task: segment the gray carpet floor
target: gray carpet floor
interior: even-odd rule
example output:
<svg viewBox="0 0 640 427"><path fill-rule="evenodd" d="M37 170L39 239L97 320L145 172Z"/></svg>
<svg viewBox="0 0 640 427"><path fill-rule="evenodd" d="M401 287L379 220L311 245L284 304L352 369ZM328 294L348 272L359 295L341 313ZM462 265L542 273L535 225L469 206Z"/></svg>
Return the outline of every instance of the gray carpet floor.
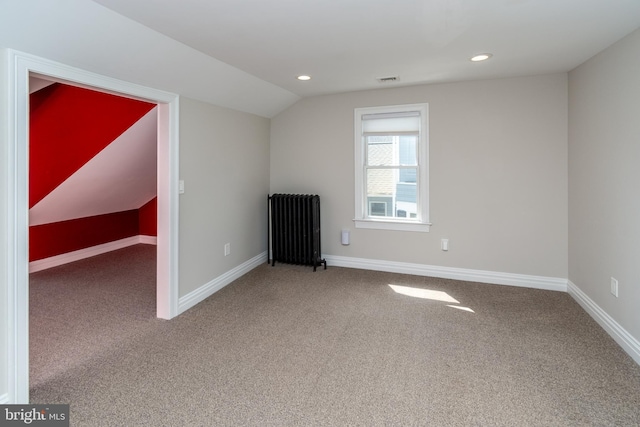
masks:
<svg viewBox="0 0 640 427"><path fill-rule="evenodd" d="M563 426L640 426L640 367L565 293L333 267L313 273L311 268L281 264L260 266L172 321L155 319L155 247L139 245L31 275L30 353L32 403L70 403L72 426Z"/></svg>

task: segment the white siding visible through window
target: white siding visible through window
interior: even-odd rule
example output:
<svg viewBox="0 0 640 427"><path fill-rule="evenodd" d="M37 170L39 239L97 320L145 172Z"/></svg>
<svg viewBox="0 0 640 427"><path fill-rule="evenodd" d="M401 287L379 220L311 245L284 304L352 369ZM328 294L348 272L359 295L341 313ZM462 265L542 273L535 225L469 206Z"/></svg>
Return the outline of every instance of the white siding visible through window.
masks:
<svg viewBox="0 0 640 427"><path fill-rule="evenodd" d="M355 225L359 228L378 228L417 231L429 231L428 152L428 104L414 104L386 107L355 108L355 152L356 210Z"/></svg>

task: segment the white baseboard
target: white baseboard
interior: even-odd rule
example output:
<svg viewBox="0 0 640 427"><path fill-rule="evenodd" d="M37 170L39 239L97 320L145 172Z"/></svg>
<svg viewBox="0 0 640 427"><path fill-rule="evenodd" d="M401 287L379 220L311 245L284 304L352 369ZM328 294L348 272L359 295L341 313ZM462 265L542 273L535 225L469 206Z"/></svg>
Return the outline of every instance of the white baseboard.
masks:
<svg viewBox="0 0 640 427"><path fill-rule="evenodd" d="M144 244L157 245L157 236L139 235L138 238L139 238L139 242L138 243Z"/></svg>
<svg viewBox="0 0 640 427"><path fill-rule="evenodd" d="M9 398L8 394L4 393L6 394L0 395L0 405L10 404L9 403Z"/></svg>
<svg viewBox="0 0 640 427"><path fill-rule="evenodd" d="M479 270L435 266L420 264L367 259L338 256L326 255L325 258L328 265L333 266L381 271L451 279L484 283L532 288L565 292L567 291L567 279L551 277L526 275Z"/></svg>
<svg viewBox="0 0 640 427"><path fill-rule="evenodd" d="M638 365L640 365L640 342L629 333L580 289L572 282L568 280L568 292L589 315L613 338Z"/></svg>
<svg viewBox="0 0 640 427"><path fill-rule="evenodd" d="M157 237L153 236L146 236L138 235L98 245L43 259L29 262L29 273L35 272L62 265L72 262L87 258L141 243L146 244L157 244Z"/></svg>
<svg viewBox="0 0 640 427"><path fill-rule="evenodd" d="M267 261L267 252L265 251L240 265L232 269L184 296L179 298L178 305L178 314L180 314L207 298L227 285Z"/></svg>

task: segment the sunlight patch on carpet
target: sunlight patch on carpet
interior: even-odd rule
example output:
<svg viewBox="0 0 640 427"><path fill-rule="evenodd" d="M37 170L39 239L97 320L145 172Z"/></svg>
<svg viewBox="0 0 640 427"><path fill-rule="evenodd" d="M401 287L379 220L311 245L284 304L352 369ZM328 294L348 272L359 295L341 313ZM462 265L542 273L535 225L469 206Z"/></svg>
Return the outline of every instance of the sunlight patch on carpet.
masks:
<svg viewBox="0 0 640 427"><path fill-rule="evenodd" d="M397 285L389 284L389 287L396 293L404 295L423 299L427 299L444 302L455 303L459 304L459 301L452 297L448 293L441 291L436 291L427 289L412 287L401 286Z"/></svg>
<svg viewBox="0 0 640 427"><path fill-rule="evenodd" d="M462 306L448 305L447 306L449 307L464 311L470 312L472 313L476 313L471 308Z"/></svg>
<svg viewBox="0 0 640 427"><path fill-rule="evenodd" d="M438 291L421 288L404 286L389 284L388 286L395 292L399 294L412 297L437 301L448 303L460 304L460 302L444 291ZM453 308L464 311L475 313L471 308L457 305L447 304L447 306Z"/></svg>

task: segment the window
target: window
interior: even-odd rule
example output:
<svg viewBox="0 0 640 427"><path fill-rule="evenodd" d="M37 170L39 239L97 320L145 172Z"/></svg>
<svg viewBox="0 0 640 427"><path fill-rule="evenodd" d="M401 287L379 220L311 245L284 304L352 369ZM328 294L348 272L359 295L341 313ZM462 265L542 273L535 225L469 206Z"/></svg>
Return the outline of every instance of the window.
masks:
<svg viewBox="0 0 640 427"><path fill-rule="evenodd" d="M414 104L387 107L355 108L355 175L356 213L355 224L357 228L370 228L415 231L429 231L428 174L428 104Z"/></svg>
<svg viewBox="0 0 640 427"><path fill-rule="evenodd" d="M384 217L387 216L387 203L385 202L373 201L369 201L369 207L370 215L373 216L380 216Z"/></svg>

